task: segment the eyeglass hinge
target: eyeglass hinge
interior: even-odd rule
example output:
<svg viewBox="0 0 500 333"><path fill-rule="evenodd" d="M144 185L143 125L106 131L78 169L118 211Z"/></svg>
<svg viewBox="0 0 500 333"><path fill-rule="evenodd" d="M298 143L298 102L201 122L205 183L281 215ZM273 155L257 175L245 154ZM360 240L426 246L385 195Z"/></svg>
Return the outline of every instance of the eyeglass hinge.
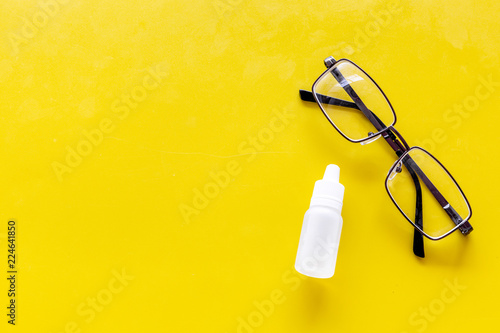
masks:
<svg viewBox="0 0 500 333"><path fill-rule="evenodd" d="M336 61L332 56L330 56L325 59L324 58L324 63L327 68L329 68L333 66Z"/></svg>
<svg viewBox="0 0 500 333"><path fill-rule="evenodd" d="M459 227L459 228L461 232L464 236L468 235L469 233L473 231L473 228L469 222L468 221L464 223Z"/></svg>

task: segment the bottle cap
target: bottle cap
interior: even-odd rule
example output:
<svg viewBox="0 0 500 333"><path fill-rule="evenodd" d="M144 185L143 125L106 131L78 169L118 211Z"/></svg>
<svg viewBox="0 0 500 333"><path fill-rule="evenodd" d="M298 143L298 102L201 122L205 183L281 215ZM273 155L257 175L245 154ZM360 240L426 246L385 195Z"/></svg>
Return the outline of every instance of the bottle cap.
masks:
<svg viewBox="0 0 500 333"><path fill-rule="evenodd" d="M341 209L343 200L344 192L344 186L339 183L340 169L337 165L331 164L326 167L323 179L316 181L313 192L311 203L312 204L316 202L328 203L330 201L334 201L336 206L340 205Z"/></svg>

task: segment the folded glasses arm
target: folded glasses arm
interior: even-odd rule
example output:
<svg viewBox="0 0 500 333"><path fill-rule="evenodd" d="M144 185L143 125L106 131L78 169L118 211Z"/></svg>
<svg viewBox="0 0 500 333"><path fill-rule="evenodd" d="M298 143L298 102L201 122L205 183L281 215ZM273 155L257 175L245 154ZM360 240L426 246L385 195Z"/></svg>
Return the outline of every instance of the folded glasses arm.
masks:
<svg viewBox="0 0 500 333"><path fill-rule="evenodd" d="M411 176L415 186L416 193L415 224L423 230L423 212L422 191L419 179L417 175L413 169L406 162L405 165ZM416 256L423 258L425 257L423 238L423 235L414 227L413 251Z"/></svg>
<svg viewBox="0 0 500 333"><path fill-rule="evenodd" d="M360 110L359 109L355 103L320 94L316 94L317 98L319 99L320 103L325 104L340 106L356 109ZM312 92L304 90L299 90L301 99L304 101L312 102L316 102L316 101Z"/></svg>

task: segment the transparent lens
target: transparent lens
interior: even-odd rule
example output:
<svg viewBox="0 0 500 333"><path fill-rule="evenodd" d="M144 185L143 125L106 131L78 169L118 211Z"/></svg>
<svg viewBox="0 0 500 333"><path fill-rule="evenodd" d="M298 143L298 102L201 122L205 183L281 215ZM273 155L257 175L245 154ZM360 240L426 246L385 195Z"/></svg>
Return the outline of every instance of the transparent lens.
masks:
<svg viewBox="0 0 500 333"><path fill-rule="evenodd" d="M372 79L358 67L352 63L346 60L340 60L327 72L317 81L313 87L313 91L323 110L332 123L347 137L352 140L359 140L367 138L372 135L368 133L375 133L395 123L395 116L391 106L385 96ZM347 92L351 87L361 101L375 117L368 118L357 106L354 100L349 96L353 96Z"/></svg>
<svg viewBox="0 0 500 333"><path fill-rule="evenodd" d="M471 213L470 208L463 194L451 176L435 158L420 148L415 147L410 150L406 156L392 167L386 181L386 185L390 195L398 207L412 224L430 237L441 237L458 226L449 215L454 209L463 221L468 220ZM419 196L421 200L421 205L419 208ZM459 226L464 222L458 222Z"/></svg>

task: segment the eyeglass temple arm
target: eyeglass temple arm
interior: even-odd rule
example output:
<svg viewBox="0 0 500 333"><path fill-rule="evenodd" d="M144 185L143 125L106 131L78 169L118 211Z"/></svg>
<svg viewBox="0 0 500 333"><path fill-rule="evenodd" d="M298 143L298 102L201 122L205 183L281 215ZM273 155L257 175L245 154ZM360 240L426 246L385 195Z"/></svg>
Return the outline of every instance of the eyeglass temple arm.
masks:
<svg viewBox="0 0 500 333"><path fill-rule="evenodd" d="M422 191L421 187L420 182L416 173L406 162L405 165L411 176L415 186L416 194L415 222L415 224L423 231L423 212ZM414 254L419 257L424 258L425 256L424 247L423 236L417 228L414 228L413 249Z"/></svg>
<svg viewBox="0 0 500 333"><path fill-rule="evenodd" d="M346 107L355 109L359 110L359 109L355 103L336 98L320 94L316 94L317 97L322 104L326 104ZM316 103L316 101L312 92L305 90L300 89L299 91L301 99L304 101L312 102Z"/></svg>

